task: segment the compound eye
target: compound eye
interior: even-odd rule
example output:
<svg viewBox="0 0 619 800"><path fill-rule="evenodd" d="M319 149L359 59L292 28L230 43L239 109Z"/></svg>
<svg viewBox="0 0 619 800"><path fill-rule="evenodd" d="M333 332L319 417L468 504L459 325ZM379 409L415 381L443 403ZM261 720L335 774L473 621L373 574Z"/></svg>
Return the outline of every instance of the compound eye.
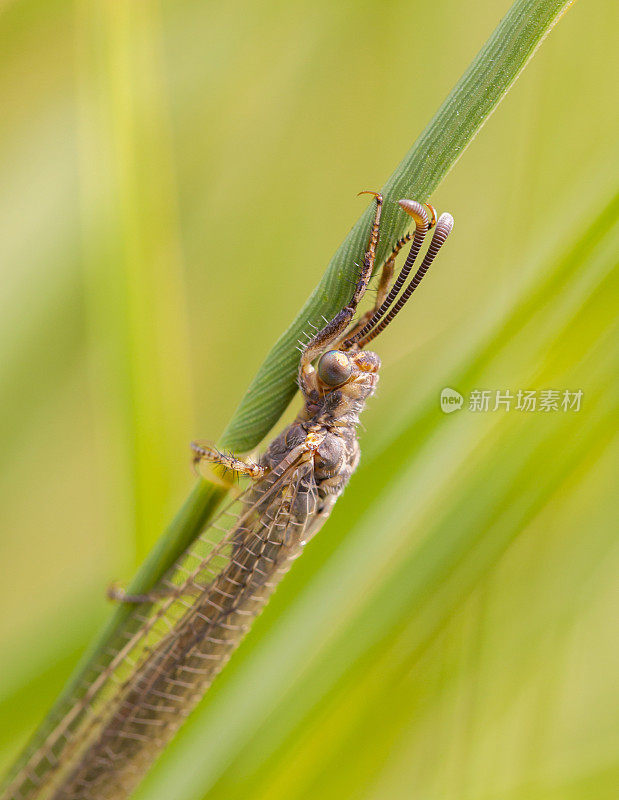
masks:
<svg viewBox="0 0 619 800"><path fill-rule="evenodd" d="M344 383L350 378L352 371L352 365L347 355L340 351L332 350L323 354L318 363L318 374L321 380L326 384L330 386L337 386Z"/></svg>

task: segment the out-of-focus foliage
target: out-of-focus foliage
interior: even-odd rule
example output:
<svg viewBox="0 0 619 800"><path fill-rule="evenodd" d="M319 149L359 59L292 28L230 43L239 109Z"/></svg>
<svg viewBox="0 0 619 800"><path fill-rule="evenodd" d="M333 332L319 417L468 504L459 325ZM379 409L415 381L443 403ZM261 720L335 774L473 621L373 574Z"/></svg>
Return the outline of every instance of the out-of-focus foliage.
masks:
<svg viewBox="0 0 619 800"><path fill-rule="evenodd" d="M501 800L614 798L619 777L619 725L611 698L618 662L613 584L619 561L612 520L612 419L617 363L613 342L617 207L613 203L617 119L613 82L617 10L605 0L576 5L434 198L434 204L455 214L456 229L440 260L406 313L376 343L384 364L379 392L363 417L363 463L327 526L291 572L243 646L137 794L142 798L399 798ZM102 595L109 580L129 578L191 486L187 442L194 436L217 438L267 349L294 315L360 209L354 193L382 183L498 21L496 2L239 3L6 0L0 7L0 261L3 289L0 300L2 571L0 738L2 767L10 761L61 688L81 651L109 612ZM437 397L445 385L458 390L583 389L580 412L441 412Z"/></svg>

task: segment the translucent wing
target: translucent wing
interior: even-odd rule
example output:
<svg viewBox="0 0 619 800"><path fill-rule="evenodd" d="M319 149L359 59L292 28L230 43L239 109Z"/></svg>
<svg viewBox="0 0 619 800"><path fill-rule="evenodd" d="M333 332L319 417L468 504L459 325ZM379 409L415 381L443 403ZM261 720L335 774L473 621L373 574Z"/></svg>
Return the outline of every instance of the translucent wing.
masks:
<svg viewBox="0 0 619 800"><path fill-rule="evenodd" d="M111 662L89 681L88 690L76 700L32 757L15 783L19 800L36 797L109 800L126 797L222 668L300 550L316 520L317 495L311 456L300 446L288 454L277 467L226 508L172 568L157 588L162 599L137 605L125 629L125 640L114 645ZM57 767L46 775L45 787L37 779L37 769L45 760Z"/></svg>

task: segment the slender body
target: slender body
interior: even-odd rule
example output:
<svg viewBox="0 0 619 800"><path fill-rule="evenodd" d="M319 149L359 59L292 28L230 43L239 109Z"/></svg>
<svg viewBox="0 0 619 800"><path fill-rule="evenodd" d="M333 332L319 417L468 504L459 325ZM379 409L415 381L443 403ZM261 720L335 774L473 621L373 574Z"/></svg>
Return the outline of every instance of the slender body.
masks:
<svg viewBox="0 0 619 800"><path fill-rule="evenodd" d="M441 217L424 261L396 303L395 299L411 269L430 224L424 209L413 201L400 201L401 207L415 219L415 235L400 239L382 270L376 303L355 325L353 319L373 273L383 197L376 193L376 210L368 247L350 302L308 342L301 355L298 380L305 404L294 422L277 436L257 463L247 462L203 444L193 444L197 462L208 461L251 478L249 488L218 516L176 564L150 596L123 599L136 604L125 638L114 645L111 662L93 675L85 694L64 715L4 788L1 800L119 800L127 797L226 662L295 558L323 524L360 460L356 428L366 400L376 388L380 359L362 347L388 323L418 284L454 224L449 214ZM394 260L398 250L412 238L411 253L390 290Z"/></svg>

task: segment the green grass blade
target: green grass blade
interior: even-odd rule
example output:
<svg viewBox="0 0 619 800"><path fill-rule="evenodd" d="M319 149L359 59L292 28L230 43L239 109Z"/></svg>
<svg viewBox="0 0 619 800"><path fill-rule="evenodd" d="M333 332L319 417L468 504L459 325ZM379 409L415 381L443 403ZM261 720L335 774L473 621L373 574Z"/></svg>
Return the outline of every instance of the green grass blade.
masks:
<svg viewBox="0 0 619 800"><path fill-rule="evenodd" d="M372 461L364 461L329 524L330 546L307 553L309 577L285 598L286 586L275 597L263 631L252 640L253 650L220 683L215 697L198 711L180 743L154 769L137 796L142 800L166 797L224 799L248 796L265 799L354 796L462 798L458 777L476 768L474 754L483 747L484 726L472 737L448 730L436 737L429 726L450 723L441 706L457 688L457 675L475 685L478 666L473 655L465 664L449 662L441 644L446 630L457 640L468 633L462 618L490 584L505 594L507 623L494 624L493 638L503 637L491 652L503 676L515 662L503 702L517 702L521 681L543 680L542 693L558 679L553 661L546 665L549 629L562 642L566 627L590 599L589 581L610 562L609 576L617 559L608 502L599 504L599 520L588 517L599 501L585 492L581 517L571 517L582 483L591 471L596 482L606 473L613 408L613 309L608 300L616 291L617 197L605 205L601 200L586 212L592 223L560 252L536 266L535 275L522 284L502 325L488 335L481 348L464 354L455 384L463 390L494 384L496 360L505 364L514 345L541 353L509 371L515 386L586 388L586 406L577 414L523 415L516 412L446 418L438 408L435 386L427 403L413 410L398 439L382 444ZM403 781L419 780L419 791L371 789L410 737L416 743L404 751L417 765L412 778L400 764ZM436 751L450 742L462 751L449 756L462 761L452 776L422 768L430 747ZM533 586L539 594L540 619L520 612L508 595L517 590L526 599ZM503 584L502 572L520 547L527 547L516 578ZM562 709L546 708L546 725L555 726ZM504 795L480 792L466 797L500 798ZM556 587L573 587L573 602ZM450 788L430 789L450 776ZM513 800L530 796L525 790L506 796ZM525 724L535 726L537 706ZM553 305L553 325L543 325ZM553 736L547 734L543 746L553 746ZM473 631L471 649L479 645ZM509 639L516 624L515 644Z"/></svg>
<svg viewBox="0 0 619 800"><path fill-rule="evenodd" d="M538 46L573 0L517 0L384 187L386 204L379 256L383 256L406 226L407 221L392 201L404 195L426 200L460 156L514 82ZM358 262L364 252L371 211L368 207L337 251L321 281L293 323L271 351L221 438L222 445L240 451L251 449L266 435L286 408L296 390L294 379L298 356L297 341L309 323L319 324L323 315L329 317L346 301ZM200 530L222 497L222 490L200 481L155 550L147 559L129 588L134 592L145 591L153 585ZM31 749L38 746L65 706L87 679L93 664L105 665L109 643L121 634L128 611L120 607L77 669L64 692L31 742Z"/></svg>
<svg viewBox="0 0 619 800"><path fill-rule="evenodd" d="M402 196L426 201L462 154L513 84L544 38L574 0L518 0L502 20L383 188L385 202L377 261L385 256L408 227L409 220L394 203ZM321 326L323 316L330 318L345 304L357 274L357 266L363 257L373 210L371 205L360 218L336 252L320 282L287 331L282 335L265 360L222 436L223 446L245 452L257 445L278 420L296 391L295 379L298 362L298 340L314 326Z"/></svg>

